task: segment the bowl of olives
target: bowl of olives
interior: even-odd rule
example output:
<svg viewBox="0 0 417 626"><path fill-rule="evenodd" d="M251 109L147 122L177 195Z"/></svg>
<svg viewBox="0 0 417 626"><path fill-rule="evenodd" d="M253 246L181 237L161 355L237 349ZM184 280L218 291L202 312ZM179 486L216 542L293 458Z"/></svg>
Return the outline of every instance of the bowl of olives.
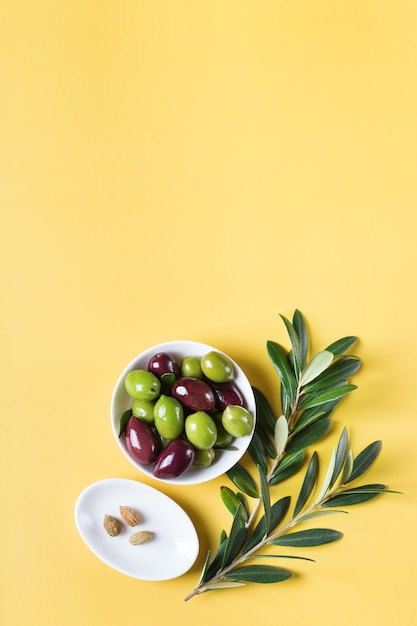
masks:
<svg viewBox="0 0 417 626"><path fill-rule="evenodd" d="M159 481L181 484L194 484L206 482L225 473L239 461L248 448L255 428L256 416L255 398L250 382L238 364L226 354L207 344L193 341L170 341L153 346L137 356L124 368L115 385L111 400L111 423L114 436L119 447L128 460L141 472Z"/></svg>

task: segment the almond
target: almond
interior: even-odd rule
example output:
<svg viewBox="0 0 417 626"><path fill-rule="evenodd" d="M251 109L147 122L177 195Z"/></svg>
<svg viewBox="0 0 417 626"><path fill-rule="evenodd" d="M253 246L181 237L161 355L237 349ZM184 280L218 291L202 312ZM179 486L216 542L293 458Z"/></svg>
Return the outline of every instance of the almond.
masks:
<svg viewBox="0 0 417 626"><path fill-rule="evenodd" d="M120 506L119 508L121 517L127 525L133 527L139 524L142 520L140 514L132 508L127 506Z"/></svg>
<svg viewBox="0 0 417 626"><path fill-rule="evenodd" d="M119 521L113 517L109 515L104 515L103 525L107 533L112 537L118 536L120 534L121 530L121 526Z"/></svg>
<svg viewBox="0 0 417 626"><path fill-rule="evenodd" d="M140 545L150 541L153 537L154 533L150 531L140 531L136 533L135 533L129 538L129 542L133 545Z"/></svg>

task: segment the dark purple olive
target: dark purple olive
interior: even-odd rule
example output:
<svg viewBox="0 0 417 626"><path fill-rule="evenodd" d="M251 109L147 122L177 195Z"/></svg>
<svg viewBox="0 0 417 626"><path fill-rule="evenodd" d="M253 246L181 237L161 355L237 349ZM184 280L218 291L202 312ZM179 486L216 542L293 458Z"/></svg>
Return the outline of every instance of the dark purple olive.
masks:
<svg viewBox="0 0 417 626"><path fill-rule="evenodd" d="M159 378L164 374L174 374L176 378L179 376L180 370L179 366L173 356L167 353L161 352L152 356L148 363L147 369Z"/></svg>
<svg viewBox="0 0 417 626"><path fill-rule="evenodd" d="M237 385L232 381L231 382L219 383L211 383L211 386L213 389L216 397L217 405L216 405L219 410L223 410L229 405L233 405L244 406L244 399L242 394Z"/></svg>
<svg viewBox="0 0 417 626"><path fill-rule="evenodd" d="M147 464L155 460L160 449L160 445L158 440L154 433L151 429L148 424L133 416L131 416L128 421L126 427L125 436L126 446L129 453L139 464Z"/></svg>
<svg viewBox="0 0 417 626"><path fill-rule="evenodd" d="M181 377L175 381L171 388L171 395L185 406L193 411L212 411L216 405L216 398L213 390L205 381L192 377Z"/></svg>
<svg viewBox="0 0 417 626"><path fill-rule="evenodd" d="M170 441L161 451L157 457L153 469L153 474L156 478L167 479L175 478L184 473L192 465L195 455L195 450L191 444L183 439L178 438Z"/></svg>

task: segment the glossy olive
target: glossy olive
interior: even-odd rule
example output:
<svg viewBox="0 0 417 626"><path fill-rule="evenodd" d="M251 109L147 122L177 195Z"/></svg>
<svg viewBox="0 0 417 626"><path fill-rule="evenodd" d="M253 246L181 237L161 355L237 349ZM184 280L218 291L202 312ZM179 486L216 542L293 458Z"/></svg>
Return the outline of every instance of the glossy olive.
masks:
<svg viewBox="0 0 417 626"><path fill-rule="evenodd" d="M213 414L213 418L216 424L217 432L217 437L213 447L217 449L223 449L228 447L233 441L234 437L225 430L222 423L222 412L217 412Z"/></svg>
<svg viewBox="0 0 417 626"><path fill-rule="evenodd" d="M180 368L181 376L194 377L194 378L203 379L204 375L201 366L201 357L191 355L184 358L181 362Z"/></svg>
<svg viewBox="0 0 417 626"><path fill-rule="evenodd" d="M159 451L160 447L158 440L148 424L131 415L126 426L125 437L126 446L129 453L139 464L146 464L154 461Z"/></svg>
<svg viewBox="0 0 417 626"><path fill-rule="evenodd" d="M217 438L217 428L214 420L209 414L203 411L198 411L187 416L185 420L185 433L188 440L197 450L206 450L213 447Z"/></svg>
<svg viewBox="0 0 417 626"><path fill-rule="evenodd" d="M174 374L177 378L180 372L180 368L178 363L172 355L164 352L159 352L151 357L148 363L148 370L154 374L159 378L164 374Z"/></svg>
<svg viewBox="0 0 417 626"><path fill-rule="evenodd" d="M229 405L235 405L244 406L244 399L242 394L240 390L234 381L230 381L223 383L218 383L212 382L211 386L216 396L216 405L219 410L223 410Z"/></svg>
<svg viewBox="0 0 417 626"><path fill-rule="evenodd" d="M133 399L132 404L132 414L136 417L144 421L149 423L153 423L154 419L153 415L154 403L153 401L149 401Z"/></svg>
<svg viewBox="0 0 417 626"><path fill-rule="evenodd" d="M161 450L155 461L153 468L153 474L156 478L165 479L175 478L184 473L192 465L195 455L195 451L193 447L190 443L183 439L178 438L171 441Z"/></svg>
<svg viewBox="0 0 417 626"><path fill-rule="evenodd" d="M198 468L205 468L210 466L213 462L215 458L215 452L213 448L201 450L196 450L193 465Z"/></svg>
<svg viewBox="0 0 417 626"><path fill-rule="evenodd" d="M216 398L213 390L206 382L194 377L182 377L175 381L171 388L171 395L185 406L193 411L210 411L214 409L216 404Z"/></svg>
<svg viewBox="0 0 417 626"><path fill-rule="evenodd" d="M161 438L167 440L174 439L180 436L184 427L184 411L180 402L173 397L162 394L155 404L153 412L155 426Z"/></svg>
<svg viewBox="0 0 417 626"><path fill-rule="evenodd" d="M126 375L124 383L127 394L135 399L149 401L155 400L159 396L161 388L161 384L158 378L153 373L143 369L136 369L131 371Z"/></svg>
<svg viewBox="0 0 417 626"><path fill-rule="evenodd" d="M212 350L201 357L201 367L204 374L211 382L223 383L232 380L234 377L234 368L232 363L226 356L219 352Z"/></svg>
<svg viewBox="0 0 417 626"><path fill-rule="evenodd" d="M225 430L234 437L242 437L248 435L252 432L254 421L253 415L245 408L237 405L228 405L224 410L222 414L222 424Z"/></svg>

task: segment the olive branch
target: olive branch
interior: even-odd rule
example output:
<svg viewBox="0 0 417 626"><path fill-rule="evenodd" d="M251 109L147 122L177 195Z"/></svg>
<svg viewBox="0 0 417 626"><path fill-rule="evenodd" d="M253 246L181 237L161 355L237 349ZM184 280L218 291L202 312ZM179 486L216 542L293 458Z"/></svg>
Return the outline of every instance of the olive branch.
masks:
<svg viewBox="0 0 417 626"><path fill-rule="evenodd" d="M306 323L300 311L296 310L292 322L282 315L292 348L288 351L276 342L267 341L267 353L280 379L281 412L278 419L263 392L253 386L257 416L256 427L248 452L256 470L256 478L239 462L226 474L238 491L224 485L220 489L221 499L233 517L229 533L221 531L218 546L213 555L208 551L198 584L185 600L206 592L224 588L242 586L248 583L275 583L285 581L293 576L293 572L286 568L252 561L271 559L292 559L313 560L302 556L270 553L270 547L285 546L294 548L318 546L340 540L342 532L327 528L293 530L297 525L333 513L346 513L343 508L371 500L381 494L390 492L386 485L377 483L353 485L373 464L381 449L381 441L373 442L355 456L351 448L346 426L332 451L322 484L318 486L319 474L319 457L315 450L310 457L294 507L291 512L291 496L285 496L273 502L275 486L301 471L306 462L307 450L327 433L331 425L334 410L343 397L358 388L348 380L361 367L361 358L346 353L357 340L355 336L348 336L336 341L309 359L309 337Z"/></svg>

